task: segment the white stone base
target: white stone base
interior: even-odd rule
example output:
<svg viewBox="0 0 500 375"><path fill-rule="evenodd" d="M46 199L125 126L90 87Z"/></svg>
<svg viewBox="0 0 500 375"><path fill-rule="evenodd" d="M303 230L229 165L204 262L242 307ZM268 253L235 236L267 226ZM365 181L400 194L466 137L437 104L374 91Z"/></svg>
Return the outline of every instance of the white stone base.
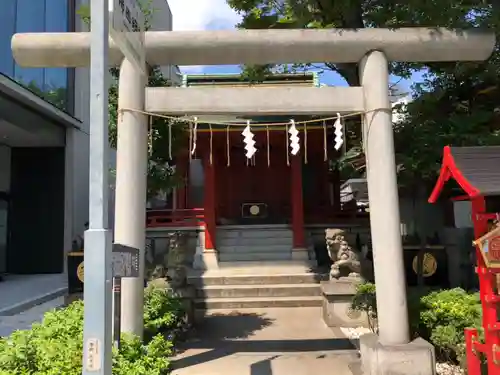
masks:
<svg viewBox="0 0 500 375"><path fill-rule="evenodd" d="M292 251L292 260L309 260L309 253L307 248L293 248Z"/></svg>
<svg viewBox="0 0 500 375"><path fill-rule="evenodd" d="M213 269L219 269L218 262L217 251L214 249L197 249L196 253L194 257L193 266L194 269L206 270Z"/></svg>
<svg viewBox="0 0 500 375"><path fill-rule="evenodd" d="M420 338L418 338L408 344L400 345L384 345L380 343L376 334L371 333L360 336L360 350L363 374L366 375L387 375L391 374L398 375L436 375L436 366L434 348L431 344Z"/></svg>

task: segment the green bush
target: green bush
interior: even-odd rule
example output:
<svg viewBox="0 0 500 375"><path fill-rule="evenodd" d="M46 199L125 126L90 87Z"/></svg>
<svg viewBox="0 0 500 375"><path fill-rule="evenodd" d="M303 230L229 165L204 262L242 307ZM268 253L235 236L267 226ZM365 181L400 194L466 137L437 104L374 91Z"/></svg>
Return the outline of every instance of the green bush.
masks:
<svg viewBox="0 0 500 375"><path fill-rule="evenodd" d="M0 375L80 375L82 366L83 340L83 302L77 301L67 307L46 313L42 322L33 324L32 329L14 332L10 337L0 339ZM113 351L113 375L161 375L168 373L169 359L173 352L173 334L178 325L182 324L183 312L179 301L164 290L158 289L147 289L145 293L145 337L144 342L134 337L123 336L120 349Z"/></svg>
<svg viewBox="0 0 500 375"><path fill-rule="evenodd" d="M463 359L465 346L464 329L468 327L481 328L481 305L478 293L469 293L462 289L456 287L455 289L434 291L420 289L410 290L408 294L408 308L411 332L414 337L421 337L429 341L435 346L437 356L442 359L461 362ZM352 304L353 309L366 312L372 317L377 318L375 286L367 283L359 286L356 294L353 299Z"/></svg>
<svg viewBox="0 0 500 375"><path fill-rule="evenodd" d="M174 298L169 290L152 286L148 286L145 290L144 311L144 334L146 341L158 334L166 335L172 341L175 331L182 326L184 322L185 315L182 301L178 298Z"/></svg>

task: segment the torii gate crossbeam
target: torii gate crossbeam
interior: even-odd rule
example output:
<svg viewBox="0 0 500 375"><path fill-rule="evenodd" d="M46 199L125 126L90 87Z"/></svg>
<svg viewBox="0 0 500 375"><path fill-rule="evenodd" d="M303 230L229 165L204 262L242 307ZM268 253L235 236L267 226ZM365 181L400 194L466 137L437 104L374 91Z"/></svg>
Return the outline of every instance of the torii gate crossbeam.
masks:
<svg viewBox="0 0 500 375"><path fill-rule="evenodd" d="M494 34L478 30L454 31L441 28L423 28L372 29L282 30L150 31L145 33L146 59L150 65L195 65L299 63L321 62L346 63L357 63L371 50L383 50L389 61L413 62L464 61L482 61L488 58L495 42ZM19 65L29 67L88 67L90 59L90 33L65 33L37 33L15 34L12 39L12 49L15 60ZM111 65L118 66L124 58L118 47L110 40L109 60Z"/></svg>

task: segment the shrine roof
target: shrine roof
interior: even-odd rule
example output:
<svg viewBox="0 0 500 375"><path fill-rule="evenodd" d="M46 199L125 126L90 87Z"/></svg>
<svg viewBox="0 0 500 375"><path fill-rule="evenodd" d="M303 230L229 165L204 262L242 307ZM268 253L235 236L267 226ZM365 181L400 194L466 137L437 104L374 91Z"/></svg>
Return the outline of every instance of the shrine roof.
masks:
<svg viewBox="0 0 500 375"><path fill-rule="evenodd" d="M320 85L318 72L299 72L297 73L277 73L264 77L263 81L253 82L250 78L246 77L239 73L202 74L188 74L183 76L183 87L212 85L219 86L246 86L250 85L261 86L280 86L284 85L299 86L312 86L319 87Z"/></svg>
<svg viewBox="0 0 500 375"><path fill-rule="evenodd" d="M479 196L483 196L500 195L500 146L457 147L445 146L443 152L443 157L441 171L435 186L428 200L431 203L435 203L442 191L444 186L449 179L453 178L465 193L471 198Z"/></svg>

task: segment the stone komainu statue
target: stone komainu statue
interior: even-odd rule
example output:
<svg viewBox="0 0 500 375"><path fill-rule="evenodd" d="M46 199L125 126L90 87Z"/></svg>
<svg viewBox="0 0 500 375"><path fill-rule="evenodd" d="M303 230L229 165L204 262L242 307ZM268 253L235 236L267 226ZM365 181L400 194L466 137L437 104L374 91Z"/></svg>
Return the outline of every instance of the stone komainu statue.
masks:
<svg viewBox="0 0 500 375"><path fill-rule="evenodd" d="M361 277L361 269L360 254L358 250L351 247L347 241L344 230L340 229L325 229L325 237L327 249L330 257L333 263L330 272L330 279L336 279L347 276L352 277Z"/></svg>

